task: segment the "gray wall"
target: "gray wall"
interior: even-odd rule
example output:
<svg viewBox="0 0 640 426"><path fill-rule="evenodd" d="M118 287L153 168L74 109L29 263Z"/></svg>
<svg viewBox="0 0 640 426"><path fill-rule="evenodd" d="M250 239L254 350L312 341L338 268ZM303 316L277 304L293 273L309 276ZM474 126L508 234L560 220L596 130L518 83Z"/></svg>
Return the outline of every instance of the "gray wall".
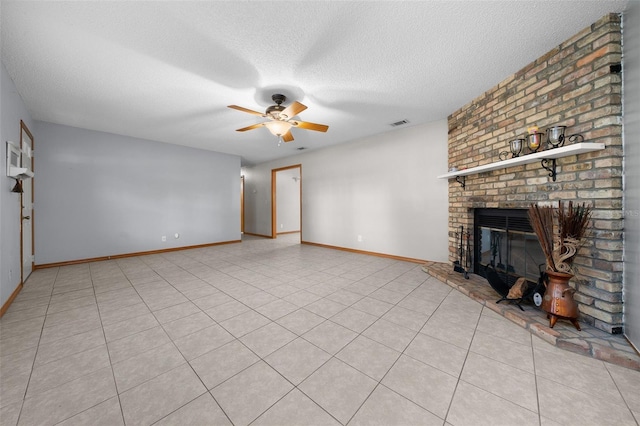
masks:
<svg viewBox="0 0 640 426"><path fill-rule="evenodd" d="M36 178L35 183L35 265L146 251L236 240L240 239L240 193L238 182L240 175L240 158L236 156L42 122L36 122L37 144L35 159ZM161 236L167 236L166 242L161 242Z"/></svg>
<svg viewBox="0 0 640 426"><path fill-rule="evenodd" d="M632 1L623 17L623 48L624 62L623 66L624 102L624 142L625 160L624 175L625 197L625 251L624 274L624 310L625 334L635 347L640 349L640 2Z"/></svg>
<svg viewBox="0 0 640 426"><path fill-rule="evenodd" d="M293 168L276 172L276 203L277 233L300 231L300 174L300 168Z"/></svg>
<svg viewBox="0 0 640 426"><path fill-rule="evenodd" d="M270 181L272 169L298 164L302 164L302 241L411 258L446 262L448 253L448 205L447 201L448 185L447 180L440 180L435 177L447 171L447 120L441 120L433 123L395 130L336 146L294 156L245 169L246 188L245 197L245 232L271 235Z"/></svg>
<svg viewBox="0 0 640 426"><path fill-rule="evenodd" d="M1 146L0 173L0 306L4 305L12 293L20 283L20 194L10 192L16 181L6 176L6 141L12 141L18 146L20 142L20 120L24 121L34 136L37 148L38 137L34 130L34 126L29 113L24 104L5 68L2 63L0 74L0 142Z"/></svg>

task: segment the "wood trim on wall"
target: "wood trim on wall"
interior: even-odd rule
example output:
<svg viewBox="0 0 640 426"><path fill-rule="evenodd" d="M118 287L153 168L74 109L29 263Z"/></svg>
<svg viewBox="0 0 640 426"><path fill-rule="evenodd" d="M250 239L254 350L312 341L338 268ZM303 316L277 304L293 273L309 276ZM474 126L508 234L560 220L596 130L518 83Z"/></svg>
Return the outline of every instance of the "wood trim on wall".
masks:
<svg viewBox="0 0 640 426"><path fill-rule="evenodd" d="M244 196L245 178L243 174L241 177L240 202L241 218L241 233L244 233L245 223L245 213L244 208L245 204L244 200Z"/></svg>
<svg viewBox="0 0 640 426"><path fill-rule="evenodd" d="M640 349L635 346L634 342L633 342L625 335L623 335L625 339L627 342L636 353L637 354L640 356Z"/></svg>
<svg viewBox="0 0 640 426"><path fill-rule="evenodd" d="M35 251L34 218L35 214L33 205L35 200L34 193L35 186L34 183L34 178L29 178L29 185L31 185L31 210L30 215L31 219L29 220L31 228L31 255L32 259L31 266L32 272L35 267L34 257ZM21 193L19 202L20 234L20 271L21 283L24 283L28 277L24 277L24 258L23 253L24 249L23 238L23 197L23 193ZM35 152L35 139L24 121L21 118L20 123L20 150L23 150L23 131L28 135L31 141L31 150ZM30 170L34 172L34 159L32 155L31 159Z"/></svg>
<svg viewBox="0 0 640 426"><path fill-rule="evenodd" d="M303 220L302 209L302 188L303 184L302 175L302 167L300 164L300 176L299 195L299 199L300 209L299 213L300 233L300 239L302 239Z"/></svg>
<svg viewBox="0 0 640 426"><path fill-rule="evenodd" d="M281 235L290 234L298 233L302 232L299 230L293 230L295 231L290 231L278 232L277 235Z"/></svg>
<svg viewBox="0 0 640 426"><path fill-rule="evenodd" d="M23 283L20 283L12 293L8 299L3 305L0 309L0 318L5 314L11 304L18 295L22 289L23 287Z"/></svg>
<svg viewBox="0 0 640 426"><path fill-rule="evenodd" d="M101 261L125 258L148 255L165 253L193 249L202 248L237 243L241 243L241 239L221 242L211 243L196 245L171 248L147 251L113 255L67 261L50 263L46 264L35 265L35 269L41 269L80 264Z"/></svg>
<svg viewBox="0 0 640 426"><path fill-rule="evenodd" d="M374 252L354 249L317 243L305 241L301 241L301 244L311 245L314 246L331 249L349 252L353 253L369 255L379 257L387 258L397 260L405 261L413 263L423 264L427 262L426 260L405 257Z"/></svg>
<svg viewBox="0 0 640 426"><path fill-rule="evenodd" d="M276 177L277 169L272 169L271 174L271 234L271 238L276 238L277 236L276 232L277 226L277 220L276 216L277 212L276 199Z"/></svg>
<svg viewBox="0 0 640 426"><path fill-rule="evenodd" d="M298 164L274 169L271 170L271 211L272 233L271 238L276 238L277 234L277 220L276 213L277 215L276 196L276 173L281 171L298 168L300 171L300 189L299 187L300 195L299 199L300 201L299 211L300 217L300 228L302 229L302 164Z"/></svg>

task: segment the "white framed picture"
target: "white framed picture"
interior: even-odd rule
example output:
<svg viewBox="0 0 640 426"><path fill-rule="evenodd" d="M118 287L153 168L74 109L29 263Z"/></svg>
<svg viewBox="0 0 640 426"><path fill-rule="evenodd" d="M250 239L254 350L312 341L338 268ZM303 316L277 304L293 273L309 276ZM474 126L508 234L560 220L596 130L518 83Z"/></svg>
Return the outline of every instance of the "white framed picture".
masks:
<svg viewBox="0 0 640 426"><path fill-rule="evenodd" d="M12 168L21 168L21 153L20 149L11 142L7 141L6 143L7 147L7 162L6 171L8 176L10 176L10 172Z"/></svg>

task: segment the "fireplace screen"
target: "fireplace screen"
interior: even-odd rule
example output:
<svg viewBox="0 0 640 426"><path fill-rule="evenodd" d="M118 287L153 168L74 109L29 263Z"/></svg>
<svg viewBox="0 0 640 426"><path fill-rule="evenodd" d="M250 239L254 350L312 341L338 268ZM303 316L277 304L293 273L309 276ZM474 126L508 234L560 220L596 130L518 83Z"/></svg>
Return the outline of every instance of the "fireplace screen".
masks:
<svg viewBox="0 0 640 426"><path fill-rule="evenodd" d="M524 277L531 281L536 282L545 263L545 258L537 238L528 220L527 210L511 209L476 209L474 216L475 230L474 234L475 252L474 273L486 277L485 271L488 266L492 266L499 274L502 279L511 285L520 277Z"/></svg>

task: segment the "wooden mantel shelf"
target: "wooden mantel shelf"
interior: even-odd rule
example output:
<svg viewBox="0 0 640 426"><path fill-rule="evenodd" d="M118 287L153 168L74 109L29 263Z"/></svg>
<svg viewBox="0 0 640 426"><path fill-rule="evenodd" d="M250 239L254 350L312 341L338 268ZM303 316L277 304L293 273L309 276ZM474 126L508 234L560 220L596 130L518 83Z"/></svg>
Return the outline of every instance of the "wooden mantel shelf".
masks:
<svg viewBox="0 0 640 426"><path fill-rule="evenodd" d="M555 159L574 155L606 149L604 143L585 142L581 142L565 146L525 155L518 157L487 164L471 168L454 171L437 176L440 179L448 179L455 178L487 172L531 163L544 160L553 160L555 176Z"/></svg>

